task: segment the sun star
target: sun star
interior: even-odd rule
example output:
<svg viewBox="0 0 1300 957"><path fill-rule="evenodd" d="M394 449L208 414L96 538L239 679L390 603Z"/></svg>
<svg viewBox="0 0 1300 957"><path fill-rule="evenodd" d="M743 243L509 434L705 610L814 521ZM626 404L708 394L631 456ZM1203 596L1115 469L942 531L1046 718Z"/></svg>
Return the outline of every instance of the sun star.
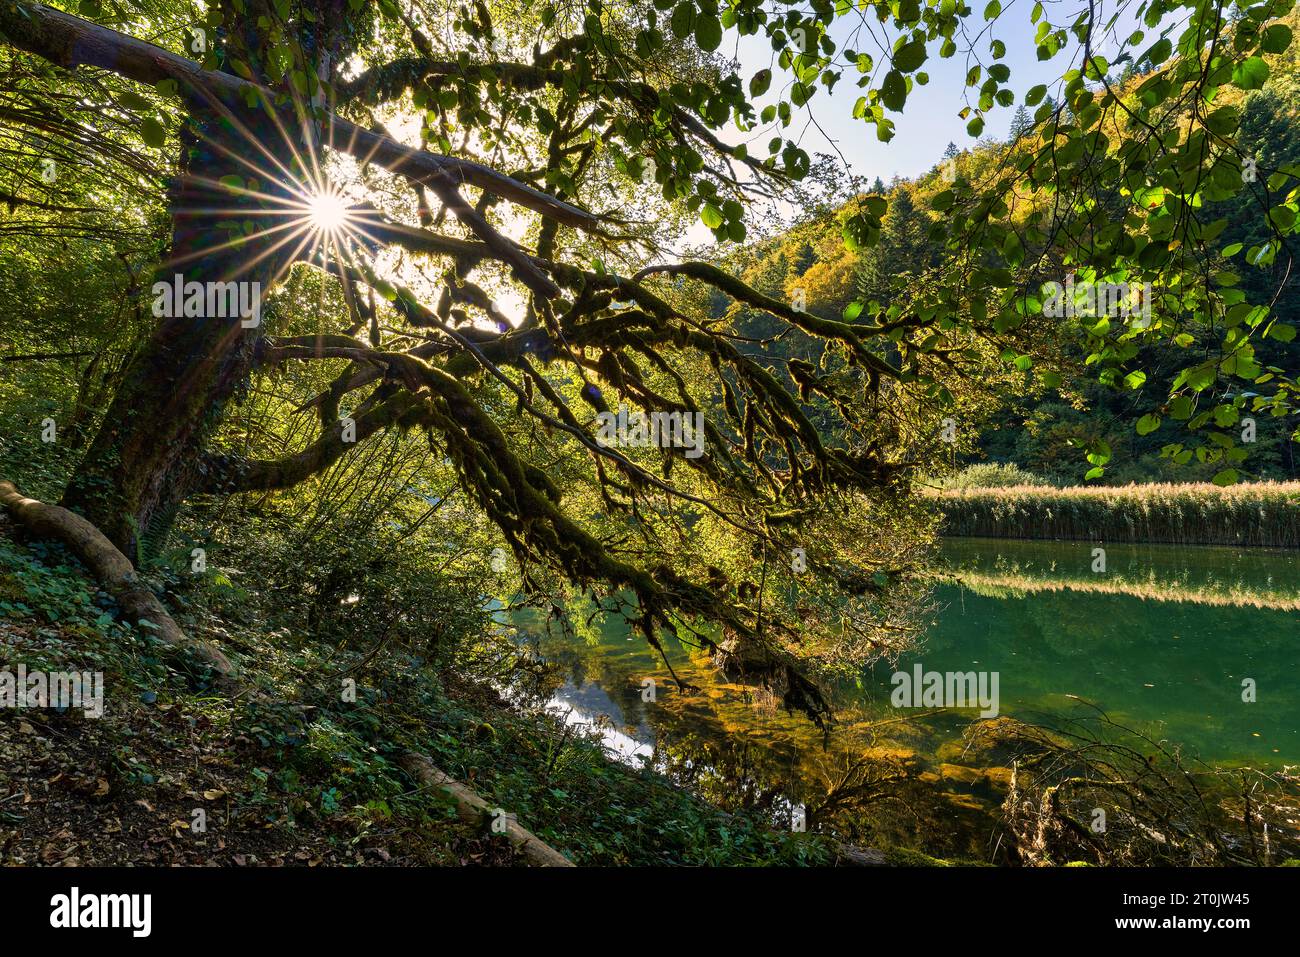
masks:
<svg viewBox="0 0 1300 957"><path fill-rule="evenodd" d="M345 199L341 194L327 189L312 195L308 201L308 214L313 227L321 232L330 233L336 232L344 226L349 216L349 209Z"/></svg>

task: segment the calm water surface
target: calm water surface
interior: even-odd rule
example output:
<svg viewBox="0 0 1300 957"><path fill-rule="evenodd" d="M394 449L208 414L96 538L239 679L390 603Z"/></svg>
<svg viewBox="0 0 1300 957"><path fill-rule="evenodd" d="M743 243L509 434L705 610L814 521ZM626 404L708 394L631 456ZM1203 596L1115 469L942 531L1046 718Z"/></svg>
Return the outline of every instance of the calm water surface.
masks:
<svg viewBox="0 0 1300 957"><path fill-rule="evenodd" d="M1093 571L1098 558L1088 544L952 539L943 544L934 623L898 668L909 671L919 662L928 671L991 671L999 674L1000 714L1054 728L1102 709L1108 717L1192 758L1215 764L1277 765L1300 762L1300 561L1295 552L1154 546L1106 546L1105 571ZM828 737L755 691L730 683L695 651L669 642L664 647L676 672L699 690L686 696L678 692L661 660L619 620L599 620L578 635L549 634L520 620L543 657L557 664L563 679L551 702L574 722L598 726L608 746L631 761L649 760L726 806L823 801L846 781L882 780L875 830L878 836L943 853L985 853L980 843L1009 778L1005 754L972 746L968 733L979 717L974 710L896 709L890 705L892 667L882 662L834 692L838 723ZM913 770L907 795L889 794L890 767ZM1256 701L1243 702L1243 680L1255 681ZM656 681L655 702L642 701L646 678Z"/></svg>

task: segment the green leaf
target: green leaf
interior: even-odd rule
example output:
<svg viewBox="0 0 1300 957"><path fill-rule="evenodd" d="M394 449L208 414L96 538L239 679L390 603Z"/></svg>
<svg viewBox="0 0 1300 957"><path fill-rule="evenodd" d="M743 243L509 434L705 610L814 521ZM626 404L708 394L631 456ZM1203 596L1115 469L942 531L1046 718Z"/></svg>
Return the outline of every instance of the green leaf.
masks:
<svg viewBox="0 0 1300 957"><path fill-rule="evenodd" d="M125 91L119 98L120 105L127 109L137 111L144 111L150 109L151 105L149 101L139 94L132 91Z"/></svg>
<svg viewBox="0 0 1300 957"><path fill-rule="evenodd" d="M685 0L674 8L670 18L670 27L674 35L682 40L694 32L696 13L694 6L688 0Z"/></svg>
<svg viewBox="0 0 1300 957"><path fill-rule="evenodd" d="M1015 266L1020 264L1024 259L1025 253L1024 248L1017 233L1013 230L1008 230L1002 249L1003 256L1009 265Z"/></svg>
<svg viewBox="0 0 1300 957"><path fill-rule="evenodd" d="M1288 26L1279 23L1270 26L1264 30L1260 38L1260 49L1265 52L1275 54L1284 52L1289 46L1292 40L1292 31Z"/></svg>
<svg viewBox="0 0 1300 957"><path fill-rule="evenodd" d="M1232 83L1243 90L1256 90L1262 88L1270 75L1269 67L1263 59L1257 56L1252 56L1238 64L1232 75Z"/></svg>
<svg viewBox="0 0 1300 957"><path fill-rule="evenodd" d="M166 140L166 133L160 122L150 115L142 120L140 126L140 134L145 143L152 147L161 148Z"/></svg>
<svg viewBox="0 0 1300 957"><path fill-rule="evenodd" d="M1112 456L1112 450L1109 444L1103 439L1096 439L1089 446L1086 455L1088 462L1095 466L1103 466L1109 461Z"/></svg>
<svg viewBox="0 0 1300 957"><path fill-rule="evenodd" d="M700 217L704 224L711 229L716 229L724 223L724 216L719 208L711 203L706 203L702 206Z"/></svg>
<svg viewBox="0 0 1300 957"><path fill-rule="evenodd" d="M915 40L905 44L896 51L893 56L893 61L895 68L905 73L913 72L923 64L927 57L926 47L924 41Z"/></svg>
<svg viewBox="0 0 1300 957"><path fill-rule="evenodd" d="M1172 55L1173 49L1172 42L1167 38L1163 38L1149 48L1144 56L1139 59L1148 60L1152 67L1158 67L1163 63Z"/></svg>
<svg viewBox="0 0 1300 957"><path fill-rule="evenodd" d="M1136 425L1136 430L1138 435L1143 436L1150 434L1158 429L1162 420L1160 416L1153 413L1148 413L1140 418Z"/></svg>
<svg viewBox="0 0 1300 957"><path fill-rule="evenodd" d="M902 112L905 103L907 94L905 77L897 70L890 70L887 74L881 87L881 99L884 106L895 112Z"/></svg>
<svg viewBox="0 0 1300 957"><path fill-rule="evenodd" d="M841 234L844 241L850 250L858 250L862 248L873 246L878 242L880 233L878 220L873 221L873 217L862 213L845 218L841 225Z"/></svg>
<svg viewBox="0 0 1300 957"><path fill-rule="evenodd" d="M722 27L717 17L710 15L703 15L698 18L695 27L695 39L700 48L710 52L715 50L719 47L722 37Z"/></svg>
<svg viewBox="0 0 1300 957"><path fill-rule="evenodd" d="M1297 211L1286 205L1280 205L1269 211L1269 218L1278 228L1281 232L1289 232L1296 222L1297 218Z"/></svg>
<svg viewBox="0 0 1300 957"><path fill-rule="evenodd" d="M1204 118L1204 124L1210 131L1220 136L1227 136L1233 133L1237 128L1239 116L1236 108L1226 106L1216 110Z"/></svg>
<svg viewBox="0 0 1300 957"><path fill-rule="evenodd" d="M1217 473L1212 480L1213 484L1220 486L1229 486L1235 484L1239 478L1239 472L1234 469L1226 469Z"/></svg>

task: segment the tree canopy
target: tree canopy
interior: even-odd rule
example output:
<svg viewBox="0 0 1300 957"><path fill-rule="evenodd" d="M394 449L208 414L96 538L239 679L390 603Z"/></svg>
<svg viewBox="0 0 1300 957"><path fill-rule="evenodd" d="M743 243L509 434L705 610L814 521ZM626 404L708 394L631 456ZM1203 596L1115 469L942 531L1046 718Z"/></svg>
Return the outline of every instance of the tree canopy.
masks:
<svg viewBox="0 0 1300 957"><path fill-rule="evenodd" d="M739 675L777 685L788 704L823 720L829 708L811 677L896 650L925 606L913 574L933 521L912 491L990 411L989 387L1052 389L1075 363L1108 388L1142 390L1153 344L1177 348L1161 400L1135 422L1139 434L1176 422L1162 453L1175 462L1202 459L1225 484L1250 468L1236 427L1243 414L1290 415L1297 397L1294 372L1265 358L1296 334L1257 276L1288 270L1300 201L1300 168L1249 151L1244 104L1291 48L1290 3L1158 2L1029 10L1039 60L1060 63L1060 82L1017 92L1000 27L1020 11L944 0L865 3L657 0L653 4L387 0L223 0L200 7L167 0L83 0L75 14L21 0L0 0L0 199L8 204L9 281L44 288L37 313L16 319L16 341L91 359L71 424L82 436L63 498L131 556L147 552L185 501L317 484L382 436L415 435L511 551L526 592L558 608L572 584L625 611L652 645L666 632L715 648ZM852 253L889 241L931 254L863 279L828 266L819 281L842 294L832 310L809 308L806 289L750 276L728 254L760 225L763 206L812 196L831 175L800 146L801 120L852 83L861 90L852 114L887 143L933 58L967 62L966 131L977 139L995 110L1025 109L1014 143L961 164L928 191L862 192L835 214L836 241ZM151 314L155 285L177 274L202 282L257 281L267 294L259 324L240 316ZM599 439L600 417L623 409L698 421L703 443L613 444ZM101 266L83 327L45 327L73 264L42 271L58 244ZM1044 283L1124 287L1128 310L1049 312ZM727 52L740 36L770 40L772 65L744 77ZM680 256L681 236L698 219L720 244L712 254ZM1094 437L1082 451L1099 477L1114 450ZM1118 63L1135 65L1123 84L1110 74Z"/></svg>

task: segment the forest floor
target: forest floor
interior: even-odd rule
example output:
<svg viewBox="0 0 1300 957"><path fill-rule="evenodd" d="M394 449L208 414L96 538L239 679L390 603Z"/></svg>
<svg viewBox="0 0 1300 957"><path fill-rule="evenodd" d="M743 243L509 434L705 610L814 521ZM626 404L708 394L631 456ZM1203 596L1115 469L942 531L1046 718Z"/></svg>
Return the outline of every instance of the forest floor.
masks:
<svg viewBox="0 0 1300 957"><path fill-rule="evenodd" d="M594 739L541 712L508 703L493 689L432 669L399 648L367 657L289 631L243 626L192 609L177 616L187 628L237 656L262 697L218 691L201 668L115 617L112 602L61 547L23 539L0 517L0 679L5 671L102 673L103 715L76 708L0 707L0 863L52 865L516 865L524 862L511 843L482 824L463 822L445 791L422 786L398 766L401 755L414 749L579 864L831 864L842 859L836 844L823 836L772 831L764 821L724 814L654 773L615 762ZM355 679L355 701L339 691Z"/></svg>

